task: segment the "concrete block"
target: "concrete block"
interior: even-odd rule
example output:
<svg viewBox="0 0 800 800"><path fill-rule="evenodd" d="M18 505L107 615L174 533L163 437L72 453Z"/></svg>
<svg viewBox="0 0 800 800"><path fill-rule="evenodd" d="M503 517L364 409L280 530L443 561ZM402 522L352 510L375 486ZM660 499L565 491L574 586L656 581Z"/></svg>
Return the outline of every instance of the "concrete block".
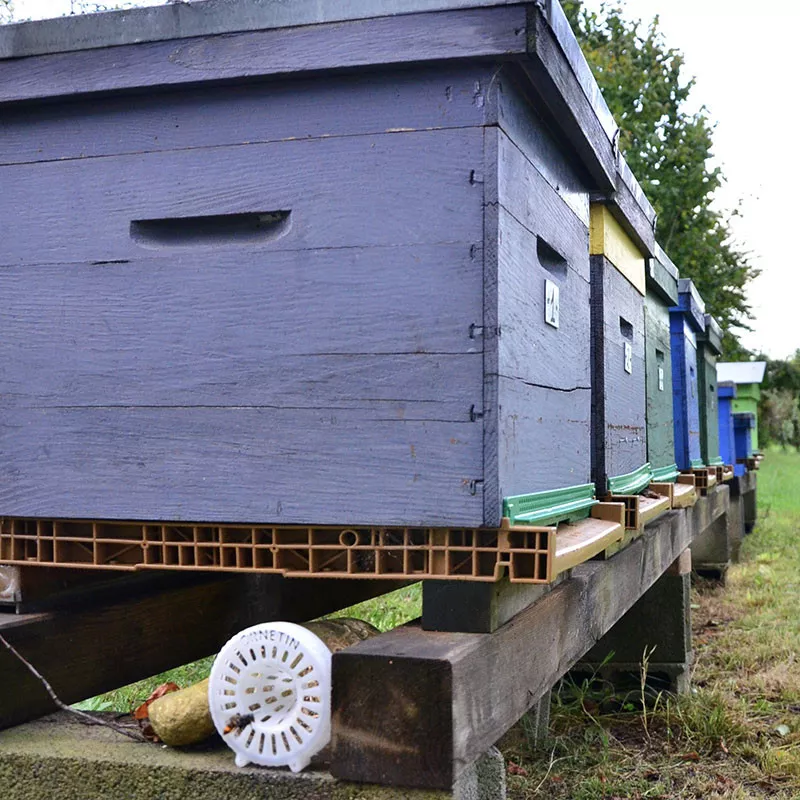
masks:
<svg viewBox="0 0 800 800"><path fill-rule="evenodd" d="M244 800L456 800L503 800L505 796L505 772L502 755L494 748L467 770L452 791L407 790L347 783L335 779L326 771L317 767L296 775L287 770L251 767L240 769L234 765L233 754L220 740L206 747L178 750L132 741L104 727L88 727L61 712L0 733L0 796L9 800L107 800L112 797L130 800L186 800L217 800L228 797Z"/></svg>

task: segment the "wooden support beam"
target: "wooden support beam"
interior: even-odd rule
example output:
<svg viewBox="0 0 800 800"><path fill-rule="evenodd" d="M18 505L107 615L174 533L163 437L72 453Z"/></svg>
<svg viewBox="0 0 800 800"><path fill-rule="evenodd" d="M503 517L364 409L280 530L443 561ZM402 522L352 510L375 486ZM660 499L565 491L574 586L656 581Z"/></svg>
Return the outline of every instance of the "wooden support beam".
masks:
<svg viewBox="0 0 800 800"><path fill-rule="evenodd" d="M86 570L43 567L38 565L24 566L3 564L0 568L0 609L12 609L19 614L29 614L57 608L75 607L82 604L110 602L118 600L132 592L141 592L149 586L163 586L163 576L150 574L121 574L111 571Z"/></svg>
<svg viewBox="0 0 800 800"><path fill-rule="evenodd" d="M107 605L73 608L67 611L28 615L0 614L0 633L47 678L63 702L75 702L217 652L229 637L250 625L271 620L305 621L398 587L379 581L291 581L273 575L261 576L160 575L158 587L151 580L145 589ZM55 709L41 684L8 652L0 648L0 729L31 720Z"/></svg>
<svg viewBox="0 0 800 800"><path fill-rule="evenodd" d="M692 508L667 513L650 525L639 539L607 561L590 562L575 568L569 578L491 635L423 631L418 625L398 628L333 656L333 775L343 779L413 787L446 788L487 748L499 739L656 581L690 544L695 535L725 513L728 503L728 487L717 487Z"/></svg>

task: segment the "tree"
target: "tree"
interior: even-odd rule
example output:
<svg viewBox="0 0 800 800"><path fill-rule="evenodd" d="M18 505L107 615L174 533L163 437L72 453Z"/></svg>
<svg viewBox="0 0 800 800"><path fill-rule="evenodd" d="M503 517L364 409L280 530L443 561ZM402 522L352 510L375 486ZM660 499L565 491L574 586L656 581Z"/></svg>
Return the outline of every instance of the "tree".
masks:
<svg viewBox="0 0 800 800"><path fill-rule="evenodd" d="M13 18L13 5L12 0L0 0L0 24L10 22Z"/></svg>
<svg viewBox="0 0 800 800"><path fill-rule="evenodd" d="M759 406L759 432L763 437L765 441L778 443L785 449L788 445L797 446L800 442L800 410L798 406L796 394L789 390L783 389L767 389L762 392L761 400Z"/></svg>
<svg viewBox="0 0 800 800"><path fill-rule="evenodd" d="M641 21L626 20L620 7L603 5L599 14L584 8L582 0L564 0L564 8L609 107L620 126L620 148L658 213L657 238L685 277L693 279L705 301L708 312L715 316L726 332L726 356L742 358L743 352L730 328L746 328L750 312L744 288L759 273L732 240L729 219L712 206L715 192L725 180L719 168L710 168L714 129L704 108L692 115L685 108L695 82L683 80L684 59L679 50L666 46L656 18L644 29Z"/></svg>

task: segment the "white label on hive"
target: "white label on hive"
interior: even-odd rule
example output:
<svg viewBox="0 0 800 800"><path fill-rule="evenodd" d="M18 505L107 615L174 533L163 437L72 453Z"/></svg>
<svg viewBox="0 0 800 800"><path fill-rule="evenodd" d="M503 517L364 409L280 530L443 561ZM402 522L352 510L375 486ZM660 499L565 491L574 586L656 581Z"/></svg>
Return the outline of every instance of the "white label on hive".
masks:
<svg viewBox="0 0 800 800"><path fill-rule="evenodd" d="M628 342L624 342L624 368L626 373L631 374L632 372L632 345Z"/></svg>
<svg viewBox="0 0 800 800"><path fill-rule="evenodd" d="M658 369L658 387L659 391L664 391L664 368L659 366Z"/></svg>
<svg viewBox="0 0 800 800"><path fill-rule="evenodd" d="M559 287L553 282L549 280L545 280L545 323L558 329L560 312L559 303Z"/></svg>

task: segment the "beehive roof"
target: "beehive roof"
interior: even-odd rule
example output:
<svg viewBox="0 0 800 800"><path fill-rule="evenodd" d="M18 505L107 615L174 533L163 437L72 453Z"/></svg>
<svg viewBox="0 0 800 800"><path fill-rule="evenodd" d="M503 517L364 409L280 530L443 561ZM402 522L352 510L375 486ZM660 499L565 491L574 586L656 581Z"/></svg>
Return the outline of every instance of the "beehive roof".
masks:
<svg viewBox="0 0 800 800"><path fill-rule="evenodd" d="M747 384L762 383L766 366L766 362L760 361L758 362L721 362L717 364L717 376L719 382L732 382L738 384Z"/></svg>

